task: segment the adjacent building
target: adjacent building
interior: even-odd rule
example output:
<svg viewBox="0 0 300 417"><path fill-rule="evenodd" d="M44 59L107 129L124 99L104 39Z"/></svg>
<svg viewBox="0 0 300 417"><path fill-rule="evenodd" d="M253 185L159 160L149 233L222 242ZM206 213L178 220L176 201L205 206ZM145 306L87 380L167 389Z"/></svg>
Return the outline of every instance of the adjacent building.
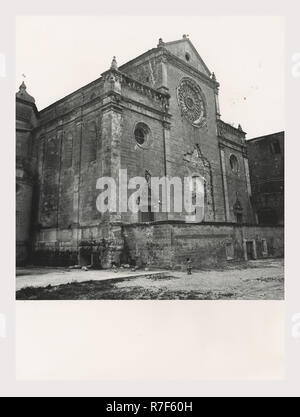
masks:
<svg viewBox="0 0 300 417"><path fill-rule="evenodd" d="M261 225L284 225L284 132L277 133L256 138L247 141L247 146L249 162L252 191L252 201L254 210L256 215L257 223Z"/></svg>

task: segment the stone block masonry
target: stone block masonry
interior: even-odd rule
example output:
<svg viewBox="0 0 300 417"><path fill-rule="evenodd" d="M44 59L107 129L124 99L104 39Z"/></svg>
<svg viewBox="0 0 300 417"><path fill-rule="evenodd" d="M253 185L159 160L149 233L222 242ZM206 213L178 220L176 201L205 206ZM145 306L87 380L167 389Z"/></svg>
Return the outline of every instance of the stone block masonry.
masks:
<svg viewBox="0 0 300 417"><path fill-rule="evenodd" d="M192 258L193 266L197 268L218 267L230 262L269 257L284 257L284 229L280 226L276 227L252 226L223 223L195 224L188 224L181 222L163 222L149 225L137 224L123 226L125 243L129 258L134 261L140 266L148 266L172 269L179 268L185 265L187 258Z"/></svg>
<svg viewBox="0 0 300 417"><path fill-rule="evenodd" d="M161 39L157 47L137 57L120 67L114 57L111 67L96 80L40 111L36 108L34 98L28 94L24 82L16 96L17 194L17 261L22 264L29 261L41 265L64 266L78 264L110 269L113 264L128 263L166 268L174 268L185 263L186 257L191 257L195 266L203 267L217 265L234 260L283 255L283 228L244 226L256 224L253 212L247 150L245 143L246 134L240 126L236 128L222 121L219 106L219 84L214 74L210 71L189 39L185 36L180 40L166 43ZM204 185L204 224L189 223L197 218L197 208L192 216L174 210L167 213L155 209L161 204L160 195L150 196L147 207L149 213L124 211L100 213L96 204L100 191L96 188L98 178L111 177L118 184L120 170L127 170L129 179L140 177L146 179L151 189L151 177L168 178L201 178ZM130 189L128 197L135 191Z"/></svg>

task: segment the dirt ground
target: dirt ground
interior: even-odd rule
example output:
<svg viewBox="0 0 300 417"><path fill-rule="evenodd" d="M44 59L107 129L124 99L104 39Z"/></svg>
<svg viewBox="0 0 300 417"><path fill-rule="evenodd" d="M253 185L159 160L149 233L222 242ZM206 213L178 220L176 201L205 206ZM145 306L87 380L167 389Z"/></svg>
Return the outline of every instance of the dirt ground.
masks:
<svg viewBox="0 0 300 417"><path fill-rule="evenodd" d="M98 281L93 276L93 280L89 280L89 275L96 271L87 272L85 277L86 281L76 282L71 282L64 284L39 287L24 287L17 292L17 300L284 300L284 261L280 259L265 259L239 264L232 264L221 270L194 271L192 276L188 276L185 272L178 272L170 271L166 276L160 275L131 277L123 278L117 276L113 279L109 278ZM73 273L59 270L57 274L69 274ZM26 276L26 270L21 276Z"/></svg>

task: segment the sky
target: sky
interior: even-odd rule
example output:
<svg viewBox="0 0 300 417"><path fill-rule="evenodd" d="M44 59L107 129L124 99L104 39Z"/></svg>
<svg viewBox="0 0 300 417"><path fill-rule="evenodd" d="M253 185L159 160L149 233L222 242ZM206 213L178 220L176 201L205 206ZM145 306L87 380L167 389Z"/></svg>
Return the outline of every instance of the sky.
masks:
<svg viewBox="0 0 300 417"><path fill-rule="evenodd" d="M96 79L110 67L112 57L116 55L119 66L156 46L160 37L166 42L181 39L183 34L187 34L210 70L215 73L220 86L220 107L223 120L236 126L240 124L247 133L248 139L284 130L284 19L280 17L252 17L148 16L69 16L31 16L17 17L16 35L16 91L26 75L27 92L35 97L37 106L40 110Z"/></svg>

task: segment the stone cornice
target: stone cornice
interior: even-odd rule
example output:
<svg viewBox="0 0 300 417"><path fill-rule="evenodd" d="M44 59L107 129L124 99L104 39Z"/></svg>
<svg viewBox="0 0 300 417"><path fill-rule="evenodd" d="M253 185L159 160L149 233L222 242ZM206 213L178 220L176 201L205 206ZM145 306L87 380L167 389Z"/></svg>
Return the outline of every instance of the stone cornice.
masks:
<svg viewBox="0 0 300 417"><path fill-rule="evenodd" d="M31 107L34 111L37 118L39 117L39 112L35 104L35 103L30 102L17 97L16 100L16 102L18 102L27 106Z"/></svg>
<svg viewBox="0 0 300 417"><path fill-rule="evenodd" d="M224 138L224 133L229 133L239 137L239 138L244 139L245 139L246 133L242 130L238 129L227 123L226 123L220 119L219 120L218 118L217 123L218 136Z"/></svg>
<svg viewBox="0 0 300 417"><path fill-rule="evenodd" d="M228 148L235 150L244 154L245 152L246 154L246 148L243 144L239 144L232 141L228 139L221 137L223 138L219 138L219 146L221 149Z"/></svg>
<svg viewBox="0 0 300 417"><path fill-rule="evenodd" d="M146 105L142 103L123 96L122 99L122 107L128 110L137 111L138 113L138 107L143 109L150 113L160 116L160 119L157 118L157 120L161 120L162 122L166 118L170 119L171 115L170 114L163 111L164 110L159 110L152 107ZM125 106L124 105L123 103L127 103L132 105L136 107L137 109L137 110L135 110ZM148 114L147 116L151 117L153 117Z"/></svg>
<svg viewBox="0 0 300 417"><path fill-rule="evenodd" d="M33 132L35 128L30 129L28 128L24 128L16 127L16 131L19 132L27 133L31 133Z"/></svg>
<svg viewBox="0 0 300 417"><path fill-rule="evenodd" d="M84 118L95 111L100 112L111 110L115 110L119 112L127 108L124 104L128 103L143 109L160 117L157 119L160 120L163 118L171 118L171 114L162 109L161 110L157 108L148 106L140 102L117 93L113 91L110 91L105 94L103 94L92 100L94 104L98 105L96 111L94 108L90 111L82 113L81 110L87 110L91 102L81 104L73 108L64 114L55 117L45 122L41 121L41 124L34 129L33 132L38 134L45 129L49 132L50 131L55 131L57 127L56 124L58 120L62 120L66 117L74 116L74 118L63 121L62 128L66 126ZM103 102L107 98L112 101L107 103L103 104Z"/></svg>
<svg viewBox="0 0 300 417"><path fill-rule="evenodd" d="M133 90L157 102L161 105L162 109L167 112L169 108L169 102L170 96L167 92L159 91L153 88L138 81L124 73L114 69L112 69L102 74L105 81L112 82L119 82L121 85Z"/></svg>

